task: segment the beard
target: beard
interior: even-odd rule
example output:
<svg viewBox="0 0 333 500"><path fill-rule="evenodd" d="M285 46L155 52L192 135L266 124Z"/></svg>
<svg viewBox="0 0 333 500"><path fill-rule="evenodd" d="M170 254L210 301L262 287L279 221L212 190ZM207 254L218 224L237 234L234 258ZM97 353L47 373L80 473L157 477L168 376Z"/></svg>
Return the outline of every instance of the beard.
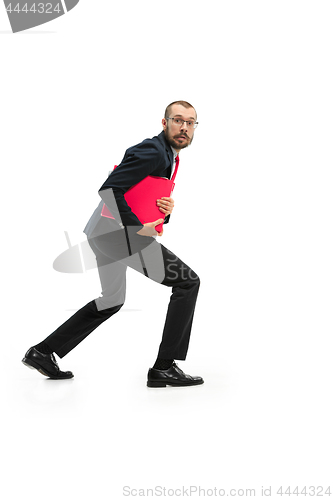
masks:
<svg viewBox="0 0 333 500"><path fill-rule="evenodd" d="M168 125L166 129L164 132L167 140L170 145L175 149L183 149L187 147L192 143L193 139L194 135L190 139L186 133L182 133L176 134L173 137L171 134ZM184 141L180 142L176 139L181 136L185 136L186 138Z"/></svg>

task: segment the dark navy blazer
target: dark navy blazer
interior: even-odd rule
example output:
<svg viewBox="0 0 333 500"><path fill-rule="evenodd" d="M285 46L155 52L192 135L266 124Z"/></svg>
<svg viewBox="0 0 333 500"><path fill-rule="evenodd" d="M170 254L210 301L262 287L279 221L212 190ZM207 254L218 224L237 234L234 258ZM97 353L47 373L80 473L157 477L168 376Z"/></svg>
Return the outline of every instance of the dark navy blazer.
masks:
<svg viewBox="0 0 333 500"><path fill-rule="evenodd" d="M171 174L173 162L173 153L171 148L165 137L164 130L157 136L155 136L127 149L121 163L111 173L98 192L102 201L95 211L84 230L89 237L101 217L101 210L104 203L105 203L116 220L126 226L138 226L137 231L143 226L137 217L132 211L128 205L124 197L126 191L149 175L171 178ZM169 221L170 216L166 216L165 223Z"/></svg>

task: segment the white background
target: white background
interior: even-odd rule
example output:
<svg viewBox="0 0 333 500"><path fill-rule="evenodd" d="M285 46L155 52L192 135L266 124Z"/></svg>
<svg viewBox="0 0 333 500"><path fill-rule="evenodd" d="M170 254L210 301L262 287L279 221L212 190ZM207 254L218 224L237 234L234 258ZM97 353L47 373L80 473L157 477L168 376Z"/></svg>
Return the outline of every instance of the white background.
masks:
<svg viewBox="0 0 333 500"><path fill-rule="evenodd" d="M123 487L140 488L195 486L206 488L255 488L258 497L262 486L272 486L272 498L277 487L329 486L332 473L332 169L333 7L331 2L287 1L126 1L81 1L71 12L47 24L13 35L4 8L0 8L1 75L1 271L3 440L1 445L6 464L2 471L3 499L123 499ZM68 231L73 245L84 240L83 228L99 201L98 190L127 147L160 133L165 106L176 99L188 100L197 108L199 125L192 146L181 153L173 216L160 241L200 274L201 284L187 360L178 364L188 373L203 376L205 385L188 388L147 389L145 377L157 354L170 291L129 270L127 301L122 311L101 326L58 364L74 372L74 380L51 381L19 362L28 348L46 337L75 311L101 293L96 269L83 274L64 274L53 271L52 262L68 246L63 231Z"/></svg>

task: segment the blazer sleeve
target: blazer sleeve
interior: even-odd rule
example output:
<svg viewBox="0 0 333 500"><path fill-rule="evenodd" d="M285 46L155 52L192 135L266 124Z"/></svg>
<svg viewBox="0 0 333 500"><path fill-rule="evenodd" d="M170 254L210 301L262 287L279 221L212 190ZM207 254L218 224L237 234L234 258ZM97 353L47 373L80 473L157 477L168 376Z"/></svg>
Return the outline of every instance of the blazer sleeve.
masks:
<svg viewBox="0 0 333 500"><path fill-rule="evenodd" d="M170 223L169 222L170 218L170 214L166 216L164 220L164 224Z"/></svg>
<svg viewBox="0 0 333 500"><path fill-rule="evenodd" d="M121 163L112 172L99 190L99 194L102 199L109 209L111 213L116 214L118 211L122 224L125 226L139 226L138 231L143 225L129 207L124 197L125 192L146 177L154 172L162 163L163 157L155 141L148 139L141 143L128 149ZM116 201L118 210L112 213L112 207ZM114 215L116 219L118 215Z"/></svg>

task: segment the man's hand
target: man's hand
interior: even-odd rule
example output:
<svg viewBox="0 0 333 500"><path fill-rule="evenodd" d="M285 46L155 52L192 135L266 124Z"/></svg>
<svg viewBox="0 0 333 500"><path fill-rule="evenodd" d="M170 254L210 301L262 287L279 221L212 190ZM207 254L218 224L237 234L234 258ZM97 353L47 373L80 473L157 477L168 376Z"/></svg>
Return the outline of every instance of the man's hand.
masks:
<svg viewBox="0 0 333 500"><path fill-rule="evenodd" d="M174 200L170 197L162 197L162 198L157 200L157 204L159 208L166 216L172 213L174 206Z"/></svg>
<svg viewBox="0 0 333 500"><path fill-rule="evenodd" d="M163 222L163 219L159 219L154 222L144 224L144 226L141 230L136 233L143 236L154 236L159 235L157 236L162 236L163 232L163 227L162 230L159 234L155 229L155 226Z"/></svg>

